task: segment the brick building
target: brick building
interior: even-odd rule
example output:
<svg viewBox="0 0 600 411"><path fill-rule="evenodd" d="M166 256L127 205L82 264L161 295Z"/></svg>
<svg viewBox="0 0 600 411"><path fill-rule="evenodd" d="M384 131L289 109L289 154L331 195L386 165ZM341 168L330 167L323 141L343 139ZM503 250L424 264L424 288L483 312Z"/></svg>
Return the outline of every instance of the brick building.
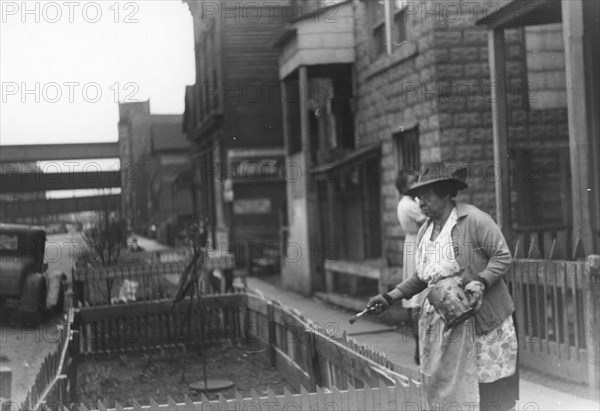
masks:
<svg viewBox="0 0 600 411"><path fill-rule="evenodd" d="M121 188L122 208L123 217L127 219L132 230L142 234L155 236L159 234L166 241L166 222L178 218L174 214L173 193L169 188L169 183L175 179L178 173L189 167L188 144L181 130L182 115L162 115L150 113L150 102L146 102L119 104L119 143L122 178ZM153 225L159 232L150 230ZM189 210L185 210L185 215L191 214Z"/></svg>
<svg viewBox="0 0 600 411"><path fill-rule="evenodd" d="M557 194L557 187L569 193L568 162L564 149L568 141L564 75L564 61L554 59L554 54L563 47L560 41L554 42L557 27L507 30L506 37L507 107L510 114L508 170L493 159L492 88L496 86L490 82L487 34L474 22L488 10L494 10L495 3L480 1L470 7L457 8L456 4L433 1L415 3L397 1L392 3L389 22L393 33L400 33L388 50L373 56L373 43L381 42L373 30L379 19L373 19L375 2L355 2L357 43L358 98L357 125L357 139L367 142L379 139L382 143L382 191L384 238L384 256L391 265L400 264L402 235L396 223L395 206L397 199L393 181L397 170L415 163L437 161L454 162L468 166L470 189L459 195L458 200L470 202L496 217L495 180L509 175L511 182L513 218L512 230L505 230L505 236L528 241L532 230L543 229L562 231L563 241L568 244L569 207L570 201L566 195Z"/></svg>
<svg viewBox="0 0 600 411"><path fill-rule="evenodd" d="M506 237L528 241L539 233L559 239L570 246L570 189L567 122L563 60L557 59L565 47L556 38L559 27L520 27L506 31L507 108L510 115L508 165L494 161L492 108L494 85L490 80L487 31L474 22L503 4L484 0L468 4L430 0L415 2L401 0L379 1L355 0L324 5L313 13L297 18L278 40L280 72L283 90L300 89L300 98L284 97L287 161L305 169L306 180L288 182L288 201L298 203L289 211L290 239L301 246L303 260L284 260L284 281L290 287L306 293L326 289L331 298L339 300L333 291L351 294L389 288L399 280L403 237L396 215L397 195L393 180L400 169L417 169L421 162L447 161L454 167L467 166L470 188L457 198L471 203L496 216L496 178L509 178L514 219ZM331 113L332 123L353 125L344 129L327 128L317 113ZM327 41L311 39L309 32L326 34ZM313 96L323 90L325 105ZM350 111L339 110L347 99ZM316 57L317 50L327 51Z"/></svg>
<svg viewBox="0 0 600 411"><path fill-rule="evenodd" d="M168 245L175 245L179 239L176 236L194 221L194 189L190 180L185 178L191 167L189 154L190 144L185 135L181 130L181 116L177 116L170 122L160 122L152 124L150 131L151 139L151 144L149 164L149 173L151 182L149 204L150 223L156 227L156 235L159 241Z"/></svg>
<svg viewBox="0 0 600 411"><path fill-rule="evenodd" d="M510 175L513 223L504 235L528 241L533 232L546 231L570 246L570 183L569 173L567 107L565 95L564 49L558 25L510 29L506 31L505 58L507 106L510 120L508 126L508 155L511 161L505 166L493 160L492 90L497 86L490 81L487 33L474 22L489 10L495 10L496 3L480 1L469 6L435 1L419 2L391 1L387 21L384 3L359 1L355 5L357 49L357 140L364 144L374 141L382 141L382 193L384 236L384 254L388 263L399 264L402 236L395 217L396 194L393 181L398 169L422 162L443 161L462 163L468 166L470 188L457 198L471 203L496 216L495 180ZM383 15L393 37L387 50L374 45L383 42L377 31L381 20L376 15Z"/></svg>

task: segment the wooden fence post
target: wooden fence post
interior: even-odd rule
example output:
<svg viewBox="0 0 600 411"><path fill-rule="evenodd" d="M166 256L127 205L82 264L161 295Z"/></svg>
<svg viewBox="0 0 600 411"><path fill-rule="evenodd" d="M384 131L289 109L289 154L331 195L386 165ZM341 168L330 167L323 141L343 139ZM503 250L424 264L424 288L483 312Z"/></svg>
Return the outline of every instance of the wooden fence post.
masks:
<svg viewBox="0 0 600 411"><path fill-rule="evenodd" d="M318 386L324 386L323 380L321 377L319 359L317 352L316 346L317 342L315 333L312 329L308 329L304 331L306 333L307 337L308 344L307 349L307 356L308 372L311 378L311 383L315 386L310 386L311 390Z"/></svg>
<svg viewBox="0 0 600 411"><path fill-rule="evenodd" d="M274 309L273 302L269 301L267 304L267 310L268 332L269 350L270 362L271 366L276 366L276 332L274 316Z"/></svg>
<svg viewBox="0 0 600 411"><path fill-rule="evenodd" d="M78 404L78 392L77 375L79 363L80 333L79 335L80 321L80 315L79 310L76 310L74 316L73 323L71 324L72 334L72 339L69 343L70 358L71 362L69 366L68 376L70 395L70 400L71 404Z"/></svg>
<svg viewBox="0 0 600 411"><path fill-rule="evenodd" d="M589 255L586 260L588 271L587 277L588 285L585 289L585 293L587 294L585 311L586 313L586 346L588 354L589 374L589 384L592 396L596 400L600 399L600 393L598 389L600 382L600 255Z"/></svg>

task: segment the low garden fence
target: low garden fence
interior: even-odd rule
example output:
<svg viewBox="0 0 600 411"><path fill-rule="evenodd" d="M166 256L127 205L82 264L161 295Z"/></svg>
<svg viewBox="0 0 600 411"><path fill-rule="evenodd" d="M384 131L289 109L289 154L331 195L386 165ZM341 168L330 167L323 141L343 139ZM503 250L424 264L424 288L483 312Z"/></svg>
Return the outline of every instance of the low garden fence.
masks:
<svg viewBox="0 0 600 411"><path fill-rule="evenodd" d="M319 402L319 409L352 409L347 407L339 408L344 403L349 404L359 398L358 409L396 409L401 404L421 404L420 377L417 372L390 363L383 354L360 344L346 335L335 334L304 318L298 313L279 304L245 292L208 296L192 302L187 298L174 305L172 300L133 303L125 306L80 307L74 325L80 334L76 349L80 360L105 357L114 358L126 353L159 350L202 344L207 346L259 342L267 346L267 359L299 394L284 393L281 397L270 394L265 397L223 399L193 403L193 409L213 409L218 405L243 407L249 403L261 404L265 401L280 404L280 409L295 404L302 409L309 409L303 405ZM191 406L187 398L186 402L178 404L171 400L163 406L151 405L149 409L182 409Z"/></svg>
<svg viewBox="0 0 600 411"><path fill-rule="evenodd" d="M76 374L76 369L77 365L74 359L74 347L72 343L73 334L74 310L70 309L66 315L66 320L61 326L59 339L56 350L46 356L35 379L33 386L29 389L24 404L18 404L18 409L25 410L37 410L45 404L61 404L70 401L72 393L72 384L70 383Z"/></svg>
<svg viewBox="0 0 600 411"><path fill-rule="evenodd" d="M190 260L191 255L184 249L169 252L165 251L156 252L161 254L150 259L142 258L131 263L105 267L73 267L73 286L75 302L75 306L93 306L115 304L134 301L151 301L163 299L174 298L179 287L179 280ZM215 269L226 270L236 267L233 255L227 254L209 253L202 269L211 271ZM216 287L220 286L217 280Z"/></svg>
<svg viewBox="0 0 600 411"><path fill-rule="evenodd" d="M507 278L515 303L521 343L520 354L520 364L559 377L586 384L596 391L599 383L600 311L600 256L591 255L584 261L547 260L533 259L515 259Z"/></svg>
<svg viewBox="0 0 600 411"><path fill-rule="evenodd" d="M76 347L71 352L84 357L182 346L191 341L202 341L206 344L241 344L255 339L268 345L269 361L286 377L292 386L309 390L304 394L289 394L299 401L317 398L322 399L339 391L342 395L389 396L392 391L379 390L382 386L393 387L394 395L409 403L420 400L419 374L388 362L381 353L360 345L348 336L331 333L281 305L244 292L225 295L210 295L192 304L186 299L174 306L171 299L155 300L161 297L172 297L176 291L179 278L186 265L185 261L124 266L97 270L81 269L74 271L74 282L79 284L80 307L74 324ZM527 259L516 258L506 278L515 302L520 335L520 363L524 366L590 386L596 396L599 381L600 313L600 256L590 256L584 261L536 259L531 253ZM108 279L117 285L127 278L139 282L137 302L126 305L108 305L109 298L102 292ZM38 401L50 378L56 360L48 360L38 381L27 400L33 404ZM182 405L172 402L159 408L176 409ZM228 264L226 259L218 258L215 268ZM65 397L58 382L53 390ZM317 387L330 387L331 392L323 391L320 395ZM116 297L119 289L116 285L109 296ZM283 397L277 397L277 403L285 403Z"/></svg>
<svg viewBox="0 0 600 411"><path fill-rule="evenodd" d="M141 252L142 258L149 262L168 263L174 262L189 261L193 255L193 251L192 247L182 247L178 248L169 248L164 250L160 250L149 252Z"/></svg>
<svg viewBox="0 0 600 411"><path fill-rule="evenodd" d="M82 268L73 270L73 280L74 296L79 304L92 306L101 305L106 305L123 302L153 300L168 298L173 298L176 294L180 277L188 262L173 262L171 263L162 263L121 265L112 267Z"/></svg>

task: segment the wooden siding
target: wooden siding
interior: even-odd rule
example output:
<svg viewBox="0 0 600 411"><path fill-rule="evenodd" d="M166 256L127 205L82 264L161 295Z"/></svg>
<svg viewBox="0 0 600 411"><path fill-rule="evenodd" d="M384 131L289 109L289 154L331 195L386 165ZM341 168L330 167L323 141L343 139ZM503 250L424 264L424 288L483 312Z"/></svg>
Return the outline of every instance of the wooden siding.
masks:
<svg viewBox="0 0 600 411"><path fill-rule="evenodd" d="M355 59L352 4L348 3L332 8L330 12L311 18L304 19L295 23L296 37L289 41L281 51L279 62L279 75L281 79L287 77L301 65L311 65L345 63L353 63Z"/></svg>
<svg viewBox="0 0 600 411"><path fill-rule="evenodd" d="M270 46L275 36L284 28L280 13L270 11L274 17L273 19L264 18L256 22L242 19L236 22L225 22L222 27L223 31L223 80L220 85L224 106L225 125L224 130L228 148L282 146L283 141L281 101L281 94L277 71L277 51ZM269 7L263 9L263 16L269 15Z"/></svg>

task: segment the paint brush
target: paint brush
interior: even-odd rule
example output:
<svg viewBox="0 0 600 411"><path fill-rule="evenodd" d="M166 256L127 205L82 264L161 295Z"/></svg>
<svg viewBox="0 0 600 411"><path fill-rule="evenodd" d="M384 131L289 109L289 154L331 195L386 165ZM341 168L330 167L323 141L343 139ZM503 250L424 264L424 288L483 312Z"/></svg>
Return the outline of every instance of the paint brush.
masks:
<svg viewBox="0 0 600 411"><path fill-rule="evenodd" d="M351 318L349 320L350 324L354 324L357 320L366 315L372 314L376 311L378 307L376 305L374 306L368 307L366 308L362 311L358 313Z"/></svg>

